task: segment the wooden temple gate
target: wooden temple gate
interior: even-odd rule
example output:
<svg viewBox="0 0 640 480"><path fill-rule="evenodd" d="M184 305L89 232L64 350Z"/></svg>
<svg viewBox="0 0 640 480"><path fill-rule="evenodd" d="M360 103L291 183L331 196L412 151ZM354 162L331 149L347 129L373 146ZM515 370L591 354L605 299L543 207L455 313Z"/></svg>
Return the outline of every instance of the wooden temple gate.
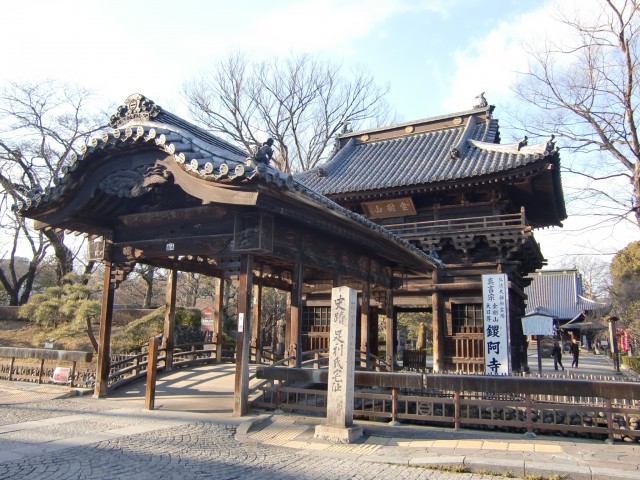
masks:
<svg viewBox="0 0 640 480"><path fill-rule="evenodd" d="M301 365L303 338L303 310L308 296L327 295L332 287L347 285L360 291L359 346L366 359L377 340L377 311L387 315L387 338L395 338L393 291L401 287L404 277L428 274L441 266L440 262L399 237L297 182L292 177L252 158L247 158L247 153L169 113L141 95L132 95L111 119L111 128L69 156L55 187L44 191L33 191L15 207L18 213L35 220L37 228L83 233L95 237L96 255L104 261L103 293L95 396L108 394L109 359L115 291L137 262L169 270L166 300L167 307L161 347L167 352L166 367L171 368L178 271L194 272L223 279L235 279L238 284L236 375L234 394L234 414L244 415L247 411L249 349L252 345L259 350L260 312L260 288L273 287L287 293L286 354L295 356L295 366ZM221 349L222 304L224 281L220 281L214 308L216 341ZM394 365L394 342L387 342L387 363Z"/></svg>

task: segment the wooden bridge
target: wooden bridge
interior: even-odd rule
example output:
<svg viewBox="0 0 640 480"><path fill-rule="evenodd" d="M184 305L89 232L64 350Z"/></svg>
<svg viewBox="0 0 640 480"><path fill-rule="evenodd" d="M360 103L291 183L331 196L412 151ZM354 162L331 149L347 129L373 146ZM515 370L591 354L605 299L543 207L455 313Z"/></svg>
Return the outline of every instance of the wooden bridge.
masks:
<svg viewBox="0 0 640 480"><path fill-rule="evenodd" d="M355 375L355 396L354 415L358 418L376 421L400 421L468 428L496 429L528 433L556 434L615 440L640 441L640 382L611 374L601 375L610 368L603 356L583 355L583 370L563 375L497 377L480 375L451 375L416 372L386 372L386 365L373 358L365 358L359 351L357 359L361 368ZM157 366L159 373L156 392L158 408L232 414L235 371L233 352L227 344L218 353L214 343L196 343L176 346L169 357L172 361L171 369L167 369L166 349L159 349ZM292 368L296 361L295 357L276 359L267 350L260 353L261 363L255 363L255 349L250 370L249 401L253 406L321 416L326 412L327 350L315 350L303 353L301 368ZM149 363L148 352L125 356L111 363L109 379L109 398L142 406L144 401L145 383L138 381L146 377ZM374 367L371 371L362 368L368 363Z"/></svg>

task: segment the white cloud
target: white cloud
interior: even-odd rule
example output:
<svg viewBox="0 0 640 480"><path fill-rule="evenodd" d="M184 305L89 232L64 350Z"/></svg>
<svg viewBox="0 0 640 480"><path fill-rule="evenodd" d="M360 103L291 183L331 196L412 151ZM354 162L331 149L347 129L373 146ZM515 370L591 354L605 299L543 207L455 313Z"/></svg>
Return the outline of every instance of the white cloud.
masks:
<svg viewBox="0 0 640 480"><path fill-rule="evenodd" d="M508 100L511 95L511 88L516 82L518 72L526 71L528 60L524 49L524 45L538 45L542 42L550 41L562 44L576 39L571 30L557 21L558 9L586 18L591 18L600 11L598 0L550 0L537 10L522 15L511 22L500 22L497 28L490 31L482 38L470 39L468 48L456 51L452 54L455 70L449 94L442 102L445 109L449 111L469 109L469 99L484 91L490 103L502 103Z"/></svg>
<svg viewBox="0 0 640 480"><path fill-rule="evenodd" d="M572 31L557 22L558 8L585 19L593 18L600 13L602 2L597 0L559 0L546 2L540 9L524 14L510 23L502 22L485 36L469 41L470 47L453 53L454 74L449 91L442 102L445 111L457 111L469 109L471 105L468 101L484 90L488 103L503 107L514 101L510 90L517 80L517 72L527 70L527 56L522 45L533 45L548 41L558 44L571 45L577 40ZM613 254L638 237L638 227L629 221L601 222L604 218L589 214L584 208L576 213L574 204L568 203L569 217L564 223L564 228L537 230L536 238L540 243L544 255L548 257L550 267L558 266L565 256L578 254L599 256L603 261L610 261ZM565 196L569 199L577 192L586 187L580 178L563 175ZM569 165L571 161L580 161L580 168L585 168L584 158L573 158L567 151L561 154L563 164ZM594 203L592 211L597 212L598 205Z"/></svg>
<svg viewBox="0 0 640 480"><path fill-rule="evenodd" d="M446 16L446 10L441 0L428 0L420 2L414 2L407 0L307 0L286 5L282 8L271 11L257 18L253 18L241 42L244 47L260 51L264 50L285 52L294 51L332 51L339 58L344 50L349 50L353 41L371 35L384 33L381 29L385 21L395 15L409 11L434 11Z"/></svg>

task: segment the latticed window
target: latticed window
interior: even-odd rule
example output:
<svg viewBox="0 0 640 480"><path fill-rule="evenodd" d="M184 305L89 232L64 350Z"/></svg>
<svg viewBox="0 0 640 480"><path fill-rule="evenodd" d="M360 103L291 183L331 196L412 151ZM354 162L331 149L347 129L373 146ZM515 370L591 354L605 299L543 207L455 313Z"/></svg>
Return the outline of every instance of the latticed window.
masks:
<svg viewBox="0 0 640 480"><path fill-rule="evenodd" d="M481 329L483 326L483 317L482 304L452 304L452 325L454 333L470 329L470 327Z"/></svg>
<svg viewBox="0 0 640 480"><path fill-rule="evenodd" d="M305 307L303 310L303 332L319 331L318 327L328 327L330 324L330 306L325 307Z"/></svg>

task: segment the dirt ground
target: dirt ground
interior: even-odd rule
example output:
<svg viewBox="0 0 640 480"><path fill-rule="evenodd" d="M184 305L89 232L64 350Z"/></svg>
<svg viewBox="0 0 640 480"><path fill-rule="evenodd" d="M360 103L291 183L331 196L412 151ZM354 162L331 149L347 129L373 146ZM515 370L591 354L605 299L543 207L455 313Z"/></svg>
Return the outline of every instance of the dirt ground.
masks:
<svg viewBox="0 0 640 480"><path fill-rule="evenodd" d="M28 348L44 348L44 344L34 344L34 336L41 331L41 327L32 322L3 319L0 322L0 346L5 347ZM60 346L55 348L60 348L66 350L81 350L85 351L89 342L87 335L83 335L78 338L65 337L58 342ZM98 336L97 327L93 332Z"/></svg>
<svg viewBox="0 0 640 480"><path fill-rule="evenodd" d="M0 320L0 346L25 348L36 347L32 342L34 337L38 332L40 327L30 322L10 320Z"/></svg>

